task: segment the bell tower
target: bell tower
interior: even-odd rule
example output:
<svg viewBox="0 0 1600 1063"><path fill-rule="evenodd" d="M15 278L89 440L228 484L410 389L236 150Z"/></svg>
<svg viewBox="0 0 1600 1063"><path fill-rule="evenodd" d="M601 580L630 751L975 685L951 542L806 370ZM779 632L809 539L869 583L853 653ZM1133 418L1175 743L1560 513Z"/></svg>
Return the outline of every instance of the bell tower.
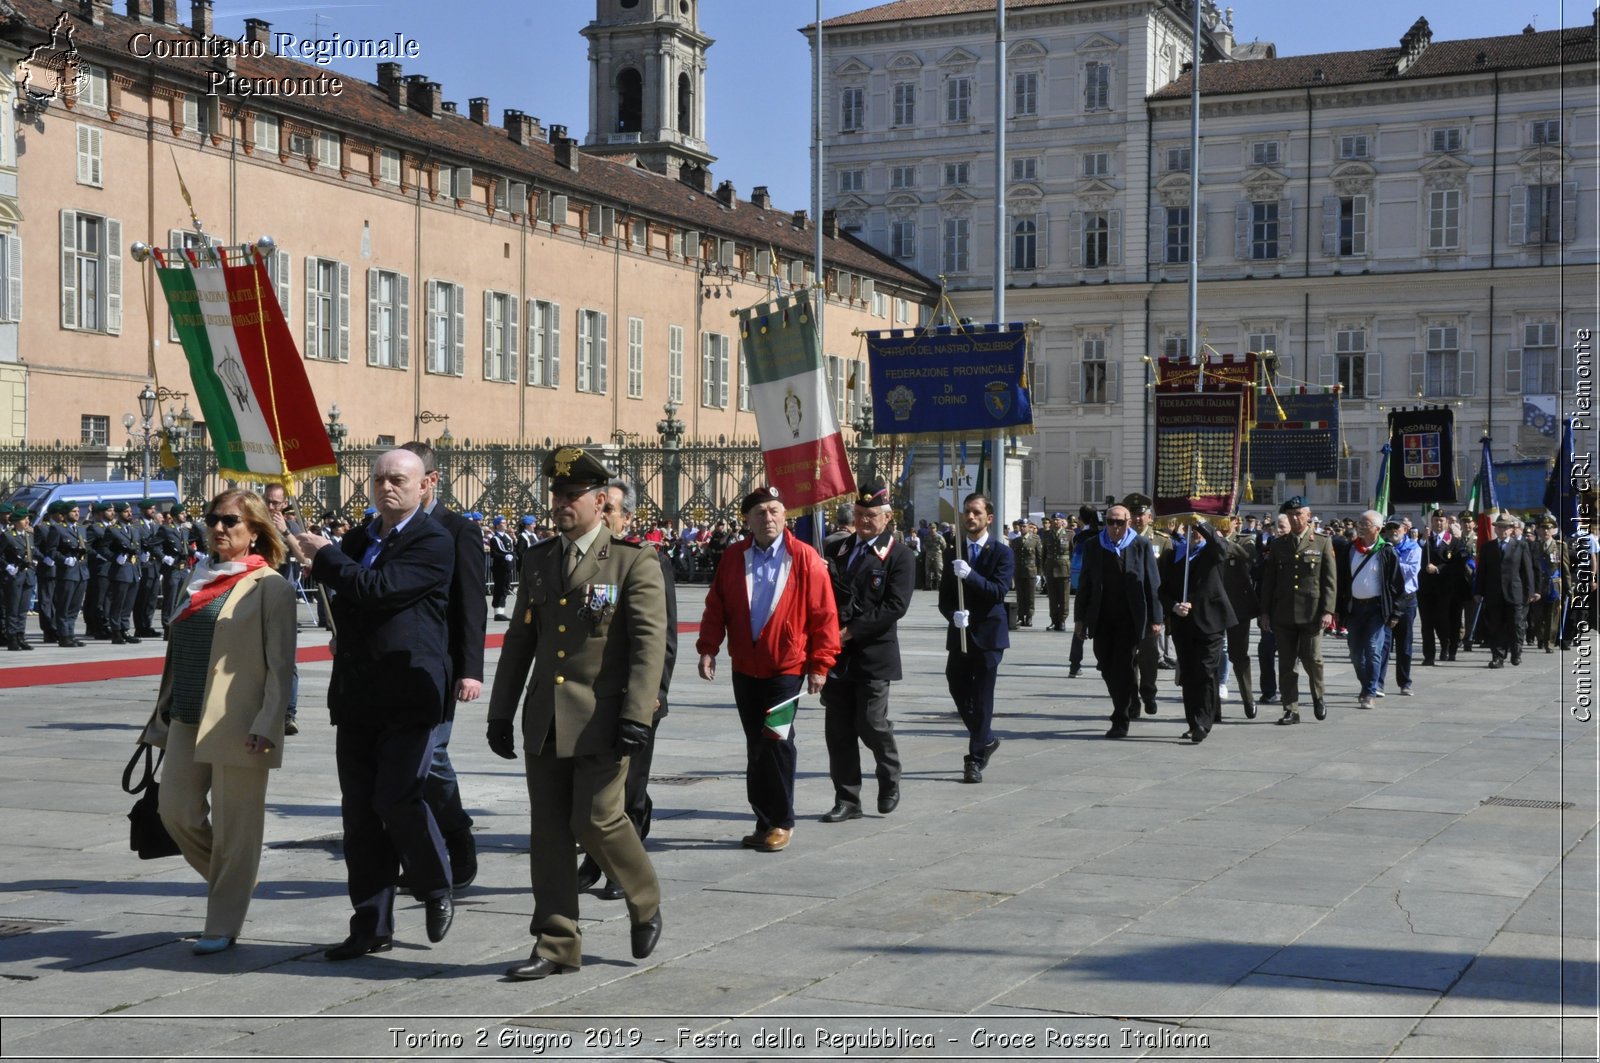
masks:
<svg viewBox="0 0 1600 1063"><path fill-rule="evenodd" d="M698 0L596 0L597 18L581 31L590 43L589 128L583 149L590 154L637 155L643 167L676 178L685 165L708 166L714 159L706 144L704 90L707 51L713 41L698 31Z"/></svg>

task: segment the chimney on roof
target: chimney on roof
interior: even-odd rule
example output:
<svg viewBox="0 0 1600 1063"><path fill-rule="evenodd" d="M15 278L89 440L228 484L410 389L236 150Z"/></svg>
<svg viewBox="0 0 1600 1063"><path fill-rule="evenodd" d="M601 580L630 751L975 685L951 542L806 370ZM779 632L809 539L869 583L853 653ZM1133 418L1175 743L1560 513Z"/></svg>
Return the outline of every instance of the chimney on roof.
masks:
<svg viewBox="0 0 1600 1063"><path fill-rule="evenodd" d="M791 222L793 228L803 231L806 229L808 218L807 211L803 210L797 210L793 212Z"/></svg>
<svg viewBox="0 0 1600 1063"><path fill-rule="evenodd" d="M153 0L152 17L154 21L163 25L172 26L177 26L177 0Z"/></svg>
<svg viewBox="0 0 1600 1063"><path fill-rule="evenodd" d="M753 206L763 210L770 209L771 203L768 186L754 186L750 200Z"/></svg>
<svg viewBox="0 0 1600 1063"><path fill-rule="evenodd" d="M152 0L128 0L127 7L127 17L144 22L151 22L152 6Z"/></svg>
<svg viewBox="0 0 1600 1063"><path fill-rule="evenodd" d="M553 124L549 127L548 136L549 142L553 145L567 136L567 127L563 124Z"/></svg>
<svg viewBox="0 0 1600 1063"><path fill-rule="evenodd" d="M577 146L577 141L565 135L565 126L552 126L551 141L554 148L554 157L557 164L575 172L579 170Z"/></svg>
<svg viewBox="0 0 1600 1063"><path fill-rule="evenodd" d="M1400 40L1401 55L1393 69L1396 74L1403 73L1416 62L1431 43L1432 35L1431 29L1425 17L1419 17Z"/></svg>
<svg viewBox="0 0 1600 1063"><path fill-rule="evenodd" d="M94 0L79 0L79 16L85 21L95 25L102 25L103 21L99 8L99 4Z"/></svg>
<svg viewBox="0 0 1600 1063"><path fill-rule="evenodd" d="M685 165L681 170L679 176L680 181L692 189L703 194L709 194L711 190L712 175L709 169L701 165Z"/></svg>
<svg viewBox="0 0 1600 1063"><path fill-rule="evenodd" d="M489 99L485 97L469 98L469 116L472 121L480 125L486 125L489 120Z"/></svg>
<svg viewBox="0 0 1600 1063"><path fill-rule="evenodd" d="M823 213L822 228L824 236L830 239L838 238L839 234L838 220L836 211L832 209L826 209Z"/></svg>
<svg viewBox="0 0 1600 1063"><path fill-rule="evenodd" d="M459 112L456 101L442 101L439 106L442 113L455 114Z"/></svg>
<svg viewBox="0 0 1600 1063"><path fill-rule="evenodd" d="M204 38L212 36L214 32L214 23L213 0L191 0L191 25L192 31L197 37Z"/></svg>
<svg viewBox="0 0 1600 1063"><path fill-rule="evenodd" d="M737 205L737 196L732 180L725 180L718 186L715 194L717 199L723 206L731 209Z"/></svg>
<svg viewBox="0 0 1600 1063"><path fill-rule="evenodd" d="M519 110L507 108L503 113L503 124L511 140L519 145L528 146L543 140L544 134L537 118L527 115Z"/></svg>
<svg viewBox="0 0 1600 1063"><path fill-rule="evenodd" d="M252 44L258 44L264 48L270 46L270 22L257 18L248 18L244 20L246 42Z"/></svg>
<svg viewBox="0 0 1600 1063"><path fill-rule="evenodd" d="M441 84L428 80L427 75L409 75L406 79L408 101L411 107L429 117L436 117L440 112Z"/></svg>

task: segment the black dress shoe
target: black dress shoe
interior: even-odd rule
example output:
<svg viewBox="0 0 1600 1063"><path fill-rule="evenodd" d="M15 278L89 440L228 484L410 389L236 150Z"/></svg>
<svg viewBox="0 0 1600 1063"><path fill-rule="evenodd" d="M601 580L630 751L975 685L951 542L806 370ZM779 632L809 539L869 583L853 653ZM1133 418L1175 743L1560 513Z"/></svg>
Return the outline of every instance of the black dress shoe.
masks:
<svg viewBox="0 0 1600 1063"><path fill-rule="evenodd" d="M898 806L900 799L900 792L898 784L891 784L890 786L880 789L877 801L877 808L879 813L885 815L892 813Z"/></svg>
<svg viewBox="0 0 1600 1063"><path fill-rule="evenodd" d="M110 642L114 645L119 645L123 644L128 640L119 632L114 632L109 636ZM13 644L7 648L15 649L15 645Z"/></svg>
<svg viewBox="0 0 1600 1063"><path fill-rule="evenodd" d="M1271 694L1264 694L1257 700L1262 704L1276 704L1278 701L1278 696L1275 692Z"/></svg>
<svg viewBox="0 0 1600 1063"><path fill-rule="evenodd" d="M1257 709L1254 702L1247 702L1243 707L1246 719L1254 719L1257 715Z"/></svg>
<svg viewBox="0 0 1600 1063"><path fill-rule="evenodd" d="M645 923L634 924L631 929L631 942L633 958L646 959L653 951L659 940L662 928L662 918L659 910Z"/></svg>
<svg viewBox="0 0 1600 1063"><path fill-rule="evenodd" d="M141 642L141 638L134 635L123 634L122 640L124 644L137 644Z"/></svg>
<svg viewBox="0 0 1600 1063"><path fill-rule="evenodd" d="M600 900L620 900L625 898L625 892L622 886L608 878L605 883L595 894Z"/></svg>
<svg viewBox="0 0 1600 1063"><path fill-rule="evenodd" d="M1510 663L1514 666L1520 667L1522 658L1520 653L1511 654ZM31 648L25 642L24 644L24 648Z"/></svg>
<svg viewBox="0 0 1600 1063"><path fill-rule="evenodd" d="M1075 666L1069 668L1068 678L1076 678L1080 676L1082 668Z"/></svg>
<svg viewBox="0 0 1600 1063"><path fill-rule="evenodd" d="M1313 711L1315 718L1319 721L1325 720L1327 716L1327 710L1325 702L1320 699L1313 699Z"/></svg>
<svg viewBox="0 0 1600 1063"><path fill-rule="evenodd" d="M426 913L426 929L428 940L433 943L441 942L446 936L453 921L454 907L451 895L447 893L442 896L425 901Z"/></svg>
<svg viewBox="0 0 1600 1063"><path fill-rule="evenodd" d="M470 886L475 879L478 872L478 861L474 837L470 827L450 832L445 836L446 848L450 867L452 891L459 892Z"/></svg>
<svg viewBox="0 0 1600 1063"><path fill-rule="evenodd" d="M1208 732L1202 729L1196 728L1186 735L1193 744L1198 745L1208 736Z"/></svg>
<svg viewBox="0 0 1600 1063"><path fill-rule="evenodd" d="M1126 737L1129 729L1127 723L1115 723L1106 733L1106 737L1117 739Z"/></svg>
<svg viewBox="0 0 1600 1063"><path fill-rule="evenodd" d="M35 648L27 641L26 637L19 637L17 641L17 649L31 652ZM1516 661L1515 663L1520 663L1520 661Z"/></svg>
<svg viewBox="0 0 1600 1063"><path fill-rule="evenodd" d="M1488 668L1493 669L1498 669L1504 667L1504 662L1498 658L1493 658L1488 663Z"/></svg>
<svg viewBox="0 0 1600 1063"><path fill-rule="evenodd" d="M981 767L975 759L969 756L964 759L962 783L976 784L982 782L982 774Z"/></svg>
<svg viewBox="0 0 1600 1063"><path fill-rule="evenodd" d="M353 934L343 942L324 951L324 958L331 961L341 961L355 958L369 954L388 951L392 948L392 937L388 936L364 935Z"/></svg>
<svg viewBox="0 0 1600 1063"><path fill-rule="evenodd" d="M1145 715L1153 715L1157 714L1157 703L1154 699L1144 702L1143 707L1143 711Z"/></svg>
<svg viewBox="0 0 1600 1063"><path fill-rule="evenodd" d="M598 864L591 855L586 854L579 866L577 873L577 890L586 891L594 887L600 880L603 873Z"/></svg>
<svg viewBox="0 0 1600 1063"><path fill-rule="evenodd" d="M827 823L837 823L855 819L862 818L863 814L861 808L857 805L852 805L841 802L836 802L835 806L827 813L821 817L821 821Z"/></svg>
<svg viewBox="0 0 1600 1063"><path fill-rule="evenodd" d="M1000 746L1001 742L1001 738L995 737L983 747L979 760L979 765L980 769L986 768L990 759Z"/></svg>
<svg viewBox="0 0 1600 1063"><path fill-rule="evenodd" d="M1300 716L1297 710L1286 709L1283 716L1277 722L1278 725L1294 725L1300 723Z"/></svg>
<svg viewBox="0 0 1600 1063"><path fill-rule="evenodd" d="M535 952L530 957L528 962L509 968L505 972L506 977L515 980L537 980L548 976L574 972L577 968L563 965L545 957L540 956Z"/></svg>

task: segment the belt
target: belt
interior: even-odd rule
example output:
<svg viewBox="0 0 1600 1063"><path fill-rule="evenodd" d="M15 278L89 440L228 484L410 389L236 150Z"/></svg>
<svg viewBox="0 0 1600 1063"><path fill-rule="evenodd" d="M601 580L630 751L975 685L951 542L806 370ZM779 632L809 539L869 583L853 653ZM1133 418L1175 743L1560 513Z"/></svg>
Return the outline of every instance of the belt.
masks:
<svg viewBox="0 0 1600 1063"><path fill-rule="evenodd" d="M1381 603L1381 598L1377 596L1372 597L1352 597L1353 604L1359 605L1364 604L1370 604Z"/></svg>

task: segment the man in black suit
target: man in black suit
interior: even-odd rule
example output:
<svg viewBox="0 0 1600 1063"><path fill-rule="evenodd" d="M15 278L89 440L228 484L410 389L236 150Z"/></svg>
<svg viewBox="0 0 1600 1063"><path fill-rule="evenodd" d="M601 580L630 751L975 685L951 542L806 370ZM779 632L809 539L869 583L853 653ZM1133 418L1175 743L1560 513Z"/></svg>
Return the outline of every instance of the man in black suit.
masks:
<svg viewBox="0 0 1600 1063"><path fill-rule="evenodd" d="M1228 561L1223 540L1203 519L1196 519L1186 537L1176 538L1174 548L1161 560L1159 596L1171 618L1171 636L1176 650L1185 714L1190 729L1183 735L1196 745L1206 738L1220 713L1219 673L1225 635L1239 622L1224 586L1223 573Z"/></svg>
<svg viewBox="0 0 1600 1063"><path fill-rule="evenodd" d="M1159 635L1161 628L1160 578L1155 553L1131 526L1130 508L1119 504L1109 508L1100 534L1086 541L1075 612L1075 635L1093 639L1093 650L1112 702L1110 738L1127 737L1130 722L1140 714L1137 656L1141 642Z"/></svg>
<svg viewBox="0 0 1600 1063"><path fill-rule="evenodd" d="M398 449L382 453L371 467L375 517L334 545L319 535L303 532L292 539L301 558L310 558L316 580L334 591L335 652L328 699L337 734L335 754L341 793L349 897L354 908L348 939L323 953L330 960L344 960L391 948L397 873L404 864L413 894L425 902L428 940L443 940L454 912L445 843L423 794L438 725L443 721L449 696L448 605L456 552L450 534L421 510L424 464L414 453Z"/></svg>
<svg viewBox="0 0 1600 1063"><path fill-rule="evenodd" d="M1490 668L1502 668L1508 655L1513 666L1520 665L1528 606L1540 599L1531 549L1526 541L1513 537L1518 521L1508 513L1502 513L1494 523L1496 540L1478 545L1475 599L1482 604L1478 621L1479 639L1489 646L1491 653Z"/></svg>
<svg viewBox="0 0 1600 1063"><path fill-rule="evenodd" d="M471 818L463 808L457 778L448 750L457 702L474 702L481 696L487 614L481 577L483 541L478 525L439 503L437 496L438 474L436 456L430 444L414 441L401 448L419 456L425 471L421 496L422 511L448 531L456 549L447 614L449 634L449 673L443 721L435 728L434 749L423 794L443 836L449 857L453 891L462 891L474 881L478 867Z"/></svg>
<svg viewBox="0 0 1600 1063"><path fill-rule="evenodd" d="M995 513L991 499L979 492L964 498L961 518L964 534L947 561L940 585L939 609L948 621L946 674L949 690L969 734L969 751L964 760L963 783L980 783L989 760L1001 742L991 731L996 673L1005 649L1009 647L1008 618L1005 600L1015 572L1015 557L1003 537L990 535Z"/></svg>
<svg viewBox="0 0 1600 1063"><path fill-rule="evenodd" d="M1459 647L1459 595L1468 554L1463 543L1449 532L1449 516L1441 509L1435 509L1430 516L1429 531L1421 542L1422 553L1421 570L1418 577L1418 602L1423 632L1424 667L1434 665L1436 661L1454 661Z"/></svg>
<svg viewBox="0 0 1600 1063"><path fill-rule="evenodd" d="M860 742L865 744L874 757L878 786L877 807L880 814L890 814L899 803L900 760L888 711L889 684L902 678L896 623L907 611L914 591L917 557L891 530L892 506L888 487L880 481L863 486L855 502L853 535L824 548L839 617L841 649L821 694L831 777L835 792L835 805L821 820L829 824L862 817Z"/></svg>

